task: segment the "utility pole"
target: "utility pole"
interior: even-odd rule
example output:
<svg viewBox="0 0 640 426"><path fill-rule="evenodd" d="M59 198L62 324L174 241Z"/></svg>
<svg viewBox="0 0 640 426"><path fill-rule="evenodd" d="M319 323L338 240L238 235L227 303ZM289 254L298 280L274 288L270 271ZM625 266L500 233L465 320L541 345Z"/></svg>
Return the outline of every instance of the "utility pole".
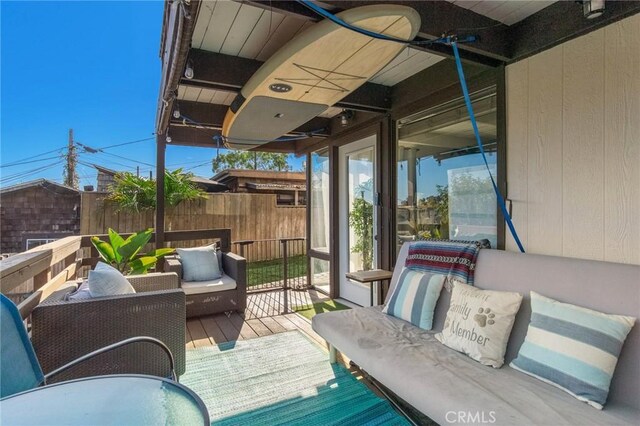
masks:
<svg viewBox="0 0 640 426"><path fill-rule="evenodd" d="M73 137L73 129L69 129L68 144L68 148L66 156L66 162L63 173L63 183L67 186L73 188L78 189L79 185L79 181L78 176L76 171L77 157L76 149Z"/></svg>

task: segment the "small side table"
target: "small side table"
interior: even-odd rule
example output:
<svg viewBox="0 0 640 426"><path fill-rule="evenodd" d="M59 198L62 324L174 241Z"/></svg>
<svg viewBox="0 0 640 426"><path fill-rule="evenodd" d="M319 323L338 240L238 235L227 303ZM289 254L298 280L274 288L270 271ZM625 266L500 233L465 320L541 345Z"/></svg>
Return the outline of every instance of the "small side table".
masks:
<svg viewBox="0 0 640 426"><path fill-rule="evenodd" d="M393 272L391 271L379 269L372 269L374 270L351 272L345 274L347 278L370 286L370 300L371 306L374 306L374 283L377 282L389 281L393 277Z"/></svg>

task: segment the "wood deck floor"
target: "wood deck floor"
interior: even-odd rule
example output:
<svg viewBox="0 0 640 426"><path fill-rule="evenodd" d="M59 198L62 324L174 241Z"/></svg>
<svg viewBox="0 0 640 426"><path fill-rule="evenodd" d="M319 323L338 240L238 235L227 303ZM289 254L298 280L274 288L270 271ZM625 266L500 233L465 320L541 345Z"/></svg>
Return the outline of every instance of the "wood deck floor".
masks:
<svg viewBox="0 0 640 426"><path fill-rule="evenodd" d="M187 321L186 347L191 348L213 345L230 341L241 340L265 336L292 330L299 330L325 348L327 343L312 330L310 322L305 318L292 311L296 307L307 305L324 300L328 300L328 297L313 290L302 291L288 290L288 308L285 314L283 291L273 291L248 294L247 307L244 316L234 313L229 316L222 314L192 318Z"/></svg>

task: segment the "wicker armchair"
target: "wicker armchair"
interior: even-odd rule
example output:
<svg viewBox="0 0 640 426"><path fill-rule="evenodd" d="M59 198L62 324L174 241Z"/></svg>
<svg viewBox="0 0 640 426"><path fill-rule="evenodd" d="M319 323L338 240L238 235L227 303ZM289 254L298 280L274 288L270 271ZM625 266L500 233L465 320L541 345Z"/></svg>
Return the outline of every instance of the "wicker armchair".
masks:
<svg viewBox="0 0 640 426"><path fill-rule="evenodd" d="M230 252L222 252L222 267L225 276L236 282L236 288L228 290L208 292L199 292L193 293L185 288L186 298L186 312L187 318L226 312L232 311L236 311L241 314L245 312L247 301L247 274L246 259ZM179 256L175 255L165 257L164 268L164 272L174 272L182 279L182 266Z"/></svg>
<svg viewBox="0 0 640 426"><path fill-rule="evenodd" d="M32 342L45 374L73 360L100 348L132 337L146 336L158 339L166 345L174 355L176 375L184 374L185 367L185 294L179 287L179 279L175 273L150 273L152 274L126 277L137 292L131 294L71 301L64 301L64 295L58 294L43 301L32 311ZM56 376L56 381L106 374L130 373L147 374L165 377L169 375L165 353L155 345L142 342L123 347L96 357Z"/></svg>

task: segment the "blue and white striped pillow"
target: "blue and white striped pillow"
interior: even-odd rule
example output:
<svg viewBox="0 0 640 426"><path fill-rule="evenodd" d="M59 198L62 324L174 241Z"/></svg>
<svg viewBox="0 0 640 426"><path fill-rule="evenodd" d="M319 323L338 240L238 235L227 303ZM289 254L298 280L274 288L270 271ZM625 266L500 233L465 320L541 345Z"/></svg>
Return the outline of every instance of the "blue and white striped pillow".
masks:
<svg viewBox="0 0 640 426"><path fill-rule="evenodd" d="M382 312L407 321L425 330L430 330L432 326L435 307L444 284L445 279L445 275L419 272L410 269L404 268L400 275L399 279L388 302Z"/></svg>
<svg viewBox="0 0 640 426"><path fill-rule="evenodd" d="M597 409L602 409L608 395L610 383L625 339L635 322L635 318L628 316L606 314L569 304L561 303L531 291L532 314L526 337L516 359L509 366L560 388Z"/></svg>

